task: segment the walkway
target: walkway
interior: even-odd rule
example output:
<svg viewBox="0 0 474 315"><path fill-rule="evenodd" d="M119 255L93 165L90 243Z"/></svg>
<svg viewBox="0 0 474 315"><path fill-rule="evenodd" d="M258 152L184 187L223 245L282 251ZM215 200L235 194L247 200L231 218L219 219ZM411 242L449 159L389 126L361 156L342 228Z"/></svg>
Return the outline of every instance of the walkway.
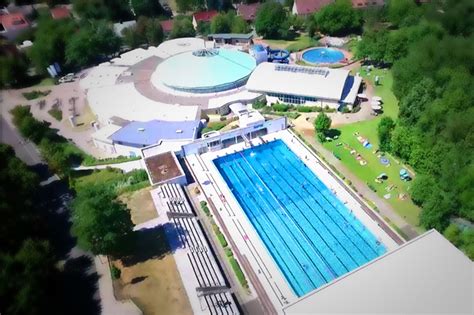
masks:
<svg viewBox="0 0 474 315"><path fill-rule="evenodd" d="M102 310L102 315L141 315L143 314L139 308L130 300L122 301L116 301L113 291L112 280L109 268L109 264L107 258L104 256L95 256L94 261L97 272L99 276L98 284L101 302Z"/></svg>
<svg viewBox="0 0 474 315"><path fill-rule="evenodd" d="M295 125L295 129L299 134L303 136L306 141L311 144L324 159L330 164L337 168L338 171L351 181L353 186L356 188L359 195L372 201L378 208L382 216L387 218L403 231L403 233L407 236L409 240L418 236L419 234L416 230L394 211L392 207L375 193L368 188L366 184L346 168L342 162L337 159L317 141L314 135L314 131L311 129L301 127L301 125Z"/></svg>
<svg viewBox="0 0 474 315"><path fill-rule="evenodd" d="M97 170L109 168L114 168L123 170L126 173L138 169L144 169L145 167L142 159L138 160L137 160L120 163L109 164L90 166L79 166L72 169L78 171L87 170Z"/></svg>

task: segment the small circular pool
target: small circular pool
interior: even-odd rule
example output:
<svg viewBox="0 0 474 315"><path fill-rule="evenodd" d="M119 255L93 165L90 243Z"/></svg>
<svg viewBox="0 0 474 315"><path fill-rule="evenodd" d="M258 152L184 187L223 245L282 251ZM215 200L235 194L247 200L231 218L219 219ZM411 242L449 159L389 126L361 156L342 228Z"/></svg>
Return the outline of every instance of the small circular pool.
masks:
<svg viewBox="0 0 474 315"><path fill-rule="evenodd" d="M345 58L344 54L340 50L328 48L323 48L315 48L307 50L303 53L302 58L305 62L312 63L317 63L326 64L337 63Z"/></svg>

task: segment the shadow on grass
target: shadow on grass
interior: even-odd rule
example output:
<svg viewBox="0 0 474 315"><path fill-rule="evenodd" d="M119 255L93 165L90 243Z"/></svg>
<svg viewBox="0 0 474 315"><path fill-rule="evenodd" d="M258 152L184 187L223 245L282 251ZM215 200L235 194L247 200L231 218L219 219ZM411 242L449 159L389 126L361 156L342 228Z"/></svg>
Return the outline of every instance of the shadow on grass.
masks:
<svg viewBox="0 0 474 315"><path fill-rule="evenodd" d="M341 131L337 129L330 129L328 130L327 130L325 134L326 136L331 138L338 137L341 135Z"/></svg>
<svg viewBox="0 0 474 315"><path fill-rule="evenodd" d="M120 258L124 266L128 267L145 261L151 259L160 259L172 252L169 244L167 240L164 226L160 226L155 228L136 231L131 238L127 247L129 249L127 253Z"/></svg>

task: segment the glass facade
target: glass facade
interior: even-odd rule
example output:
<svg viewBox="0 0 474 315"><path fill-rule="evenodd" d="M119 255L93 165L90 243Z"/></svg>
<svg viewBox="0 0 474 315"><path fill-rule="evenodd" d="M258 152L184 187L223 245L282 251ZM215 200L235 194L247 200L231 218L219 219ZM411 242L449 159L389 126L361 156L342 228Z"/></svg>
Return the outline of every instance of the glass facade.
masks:
<svg viewBox="0 0 474 315"><path fill-rule="evenodd" d="M267 95L273 97L277 97L280 102L286 103L295 104L299 105L304 104L307 102L314 102L318 101L318 99L314 97L300 96L288 94L271 93L267 93Z"/></svg>
<svg viewBox="0 0 474 315"><path fill-rule="evenodd" d="M214 86L204 87L182 87L165 84L165 86L178 91L190 93L214 93L235 89L242 86L246 84L247 81L249 76L248 76L236 81Z"/></svg>

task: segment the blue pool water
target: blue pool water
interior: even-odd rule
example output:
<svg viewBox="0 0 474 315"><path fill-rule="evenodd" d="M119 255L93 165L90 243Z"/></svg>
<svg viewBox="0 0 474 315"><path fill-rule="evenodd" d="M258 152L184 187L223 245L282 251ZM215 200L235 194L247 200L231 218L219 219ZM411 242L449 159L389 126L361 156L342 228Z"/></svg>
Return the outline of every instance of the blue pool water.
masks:
<svg viewBox="0 0 474 315"><path fill-rule="evenodd" d="M340 51L335 49L327 48L314 48L307 51L303 53L302 57L304 61L311 63L323 63L327 64L339 62L345 58L344 54Z"/></svg>
<svg viewBox="0 0 474 315"><path fill-rule="evenodd" d="M287 146L283 141L278 140L213 160L215 164L283 274L297 296L301 296L339 277L385 253L386 249L349 210Z"/></svg>

